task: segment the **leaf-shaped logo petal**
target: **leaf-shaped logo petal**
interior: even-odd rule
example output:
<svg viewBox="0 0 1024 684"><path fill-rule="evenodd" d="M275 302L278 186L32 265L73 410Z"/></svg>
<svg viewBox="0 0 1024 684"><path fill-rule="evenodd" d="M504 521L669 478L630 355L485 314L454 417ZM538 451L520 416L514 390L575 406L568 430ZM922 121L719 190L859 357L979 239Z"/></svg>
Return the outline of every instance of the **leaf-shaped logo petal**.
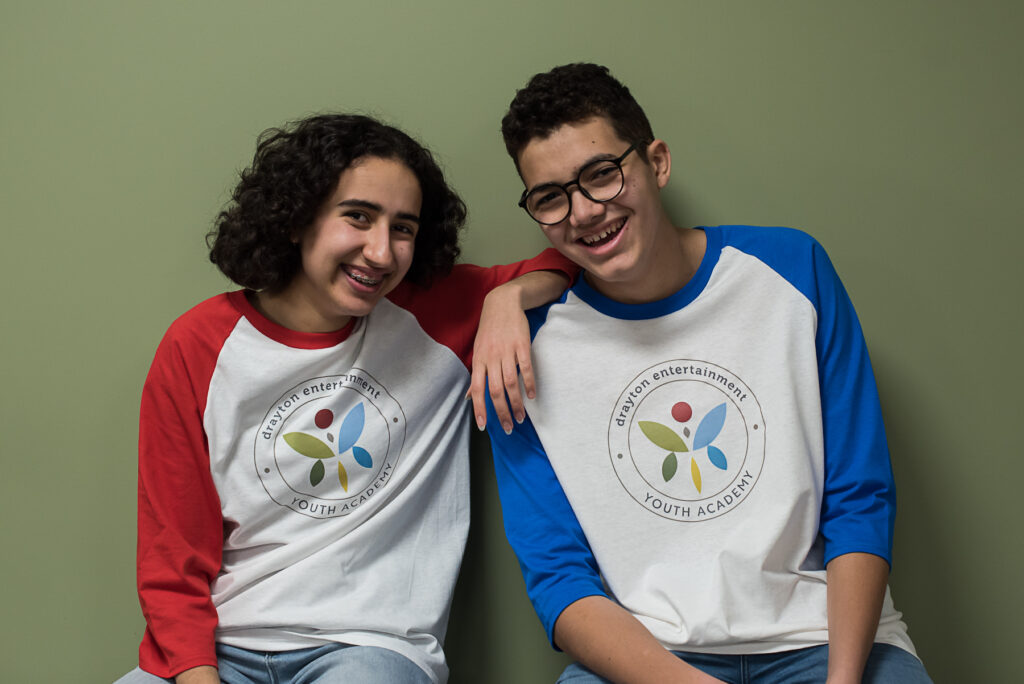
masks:
<svg viewBox="0 0 1024 684"><path fill-rule="evenodd" d="M689 449L680 437L669 427L653 421L638 421L638 425L647 438L656 445L667 451L676 452L687 452Z"/></svg>
<svg viewBox="0 0 1024 684"><path fill-rule="evenodd" d="M724 425L726 414L726 404L722 403L711 410L701 421L696 431L693 446L694 450L698 450L710 444L719 434Z"/></svg>
<svg viewBox="0 0 1024 684"><path fill-rule="evenodd" d="M676 473L678 464L675 453L669 453L664 459L662 467L662 473L665 481L668 482Z"/></svg>
<svg viewBox="0 0 1024 684"><path fill-rule="evenodd" d="M358 446L353 446L353 454L357 463L365 468L371 468L373 464L371 456L368 451L363 448Z"/></svg>
<svg viewBox="0 0 1024 684"><path fill-rule="evenodd" d="M365 418L365 410L361 401L347 413L339 429L337 451L339 454L343 453L353 446L359 438L363 430Z"/></svg>
<svg viewBox="0 0 1024 684"><path fill-rule="evenodd" d="M708 445L707 450L709 459L714 466L722 470L726 470L728 466L726 457L722 451L716 447Z"/></svg>
<svg viewBox="0 0 1024 684"><path fill-rule="evenodd" d="M327 444L326 444L314 436L298 432L294 432L283 435L283 438L288 445L296 451L306 457L317 459L326 459L334 456Z"/></svg>
<svg viewBox="0 0 1024 684"><path fill-rule="evenodd" d="M325 475L325 468L322 460L317 460L311 469L309 479L311 485L316 486L322 481Z"/></svg>
<svg viewBox="0 0 1024 684"><path fill-rule="evenodd" d="M691 475L694 483L699 494L701 492L702 484L701 473L695 459L691 458Z"/></svg>
<svg viewBox="0 0 1024 684"><path fill-rule="evenodd" d="M347 472L343 465L339 459L338 466L338 473L339 481L343 489L343 490L347 492L348 486L348 479Z"/></svg>

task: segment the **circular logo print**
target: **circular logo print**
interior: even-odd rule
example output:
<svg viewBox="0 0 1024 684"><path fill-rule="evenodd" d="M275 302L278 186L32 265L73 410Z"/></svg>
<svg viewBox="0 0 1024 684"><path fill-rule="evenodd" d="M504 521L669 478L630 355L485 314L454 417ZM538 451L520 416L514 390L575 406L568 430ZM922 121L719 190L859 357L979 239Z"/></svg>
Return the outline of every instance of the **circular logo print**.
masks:
<svg viewBox="0 0 1024 684"><path fill-rule="evenodd" d="M765 426L760 406L750 389L737 376L722 367L702 361L680 359L664 362L643 371L632 380L618 397L609 426L609 444L611 461L620 482L633 499L652 512L667 519L690 522L711 519L731 510L748 496L759 477L764 460Z"/></svg>
<svg viewBox="0 0 1024 684"><path fill-rule="evenodd" d="M347 374L308 380L287 391L267 413L256 437L254 452L257 471L265 489L274 501L299 513L318 518L347 515L368 502L390 481L404 442L406 422L400 407L391 395L368 374L358 368Z"/></svg>

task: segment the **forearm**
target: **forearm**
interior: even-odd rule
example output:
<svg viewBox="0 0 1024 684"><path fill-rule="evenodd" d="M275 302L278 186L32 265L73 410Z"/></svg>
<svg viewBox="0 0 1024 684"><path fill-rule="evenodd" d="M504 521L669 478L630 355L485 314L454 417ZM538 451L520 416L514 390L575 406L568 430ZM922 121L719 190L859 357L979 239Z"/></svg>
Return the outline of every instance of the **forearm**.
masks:
<svg viewBox="0 0 1024 684"><path fill-rule="evenodd" d="M574 602L564 610L555 623L554 634L556 644L565 652L594 672L619 684L706 684L720 681L687 664L662 646L639 621L619 605L602 596L589 596Z"/></svg>
<svg viewBox="0 0 1024 684"><path fill-rule="evenodd" d="M827 598L829 645L828 680L830 684L859 683L877 630L889 572L888 562L878 556L866 553L851 553L835 557L827 566Z"/></svg>
<svg viewBox="0 0 1024 684"><path fill-rule="evenodd" d="M567 276L563 273L555 271L538 270L527 273L494 288L487 296L487 300L497 301L501 300L521 310L533 308L550 302L557 298L565 289L569 282Z"/></svg>
<svg viewBox="0 0 1024 684"><path fill-rule="evenodd" d="M220 684L218 669L210 666L198 666L200 667L191 668L176 675L174 679L176 684Z"/></svg>

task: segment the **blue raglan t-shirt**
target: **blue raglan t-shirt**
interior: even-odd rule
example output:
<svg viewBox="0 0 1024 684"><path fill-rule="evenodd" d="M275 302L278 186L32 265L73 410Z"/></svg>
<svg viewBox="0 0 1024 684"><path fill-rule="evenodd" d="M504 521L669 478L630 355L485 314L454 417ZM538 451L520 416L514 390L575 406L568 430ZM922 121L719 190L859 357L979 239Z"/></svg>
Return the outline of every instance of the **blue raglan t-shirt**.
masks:
<svg viewBox="0 0 1024 684"><path fill-rule="evenodd" d="M895 492L877 391L863 336L854 309L823 248L809 235L789 228L705 227L707 248L698 271L681 290L660 301L630 306L602 296L582 278L557 302L530 312L534 365L541 387L535 400L527 401L528 419L506 437L493 414L488 418L507 536L519 559L530 597L550 639L558 616L570 603L589 595L607 595L631 612L668 649L725 653L775 652L828 643L825 563L842 553L867 552L891 561ZM887 591L876 640L915 652Z"/></svg>

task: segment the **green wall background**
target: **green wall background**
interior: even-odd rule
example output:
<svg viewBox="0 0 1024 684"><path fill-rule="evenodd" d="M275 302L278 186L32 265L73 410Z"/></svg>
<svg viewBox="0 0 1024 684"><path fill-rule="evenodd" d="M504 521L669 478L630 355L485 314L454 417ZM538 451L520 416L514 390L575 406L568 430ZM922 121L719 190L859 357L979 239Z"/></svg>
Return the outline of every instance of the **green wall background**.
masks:
<svg viewBox="0 0 1024 684"><path fill-rule="evenodd" d="M1021 228L1024 14L1016 2L552 2L328 2L27 2L0 1L0 187L3 239L0 255L3 299L0 508L4 562L0 571L0 680L12 682L109 682L132 667L143 624L134 595L135 448L138 394L155 346L170 320L195 303L230 286L206 261L203 237L264 128L317 111L344 109L373 113L412 132L437 151L472 211L464 256L486 264L529 256L545 244L514 204L521 187L499 139L498 122L515 90L536 72L567 61L603 61L630 86L674 154L674 174L665 196L679 224L755 223L799 226L825 243L857 306L876 366L901 496L892 588L935 682L1009 681L1022 608L1021 479L1022 291ZM502 535L486 445L477 445L473 531L448 640L454 682L551 682L564 661L547 648Z"/></svg>

